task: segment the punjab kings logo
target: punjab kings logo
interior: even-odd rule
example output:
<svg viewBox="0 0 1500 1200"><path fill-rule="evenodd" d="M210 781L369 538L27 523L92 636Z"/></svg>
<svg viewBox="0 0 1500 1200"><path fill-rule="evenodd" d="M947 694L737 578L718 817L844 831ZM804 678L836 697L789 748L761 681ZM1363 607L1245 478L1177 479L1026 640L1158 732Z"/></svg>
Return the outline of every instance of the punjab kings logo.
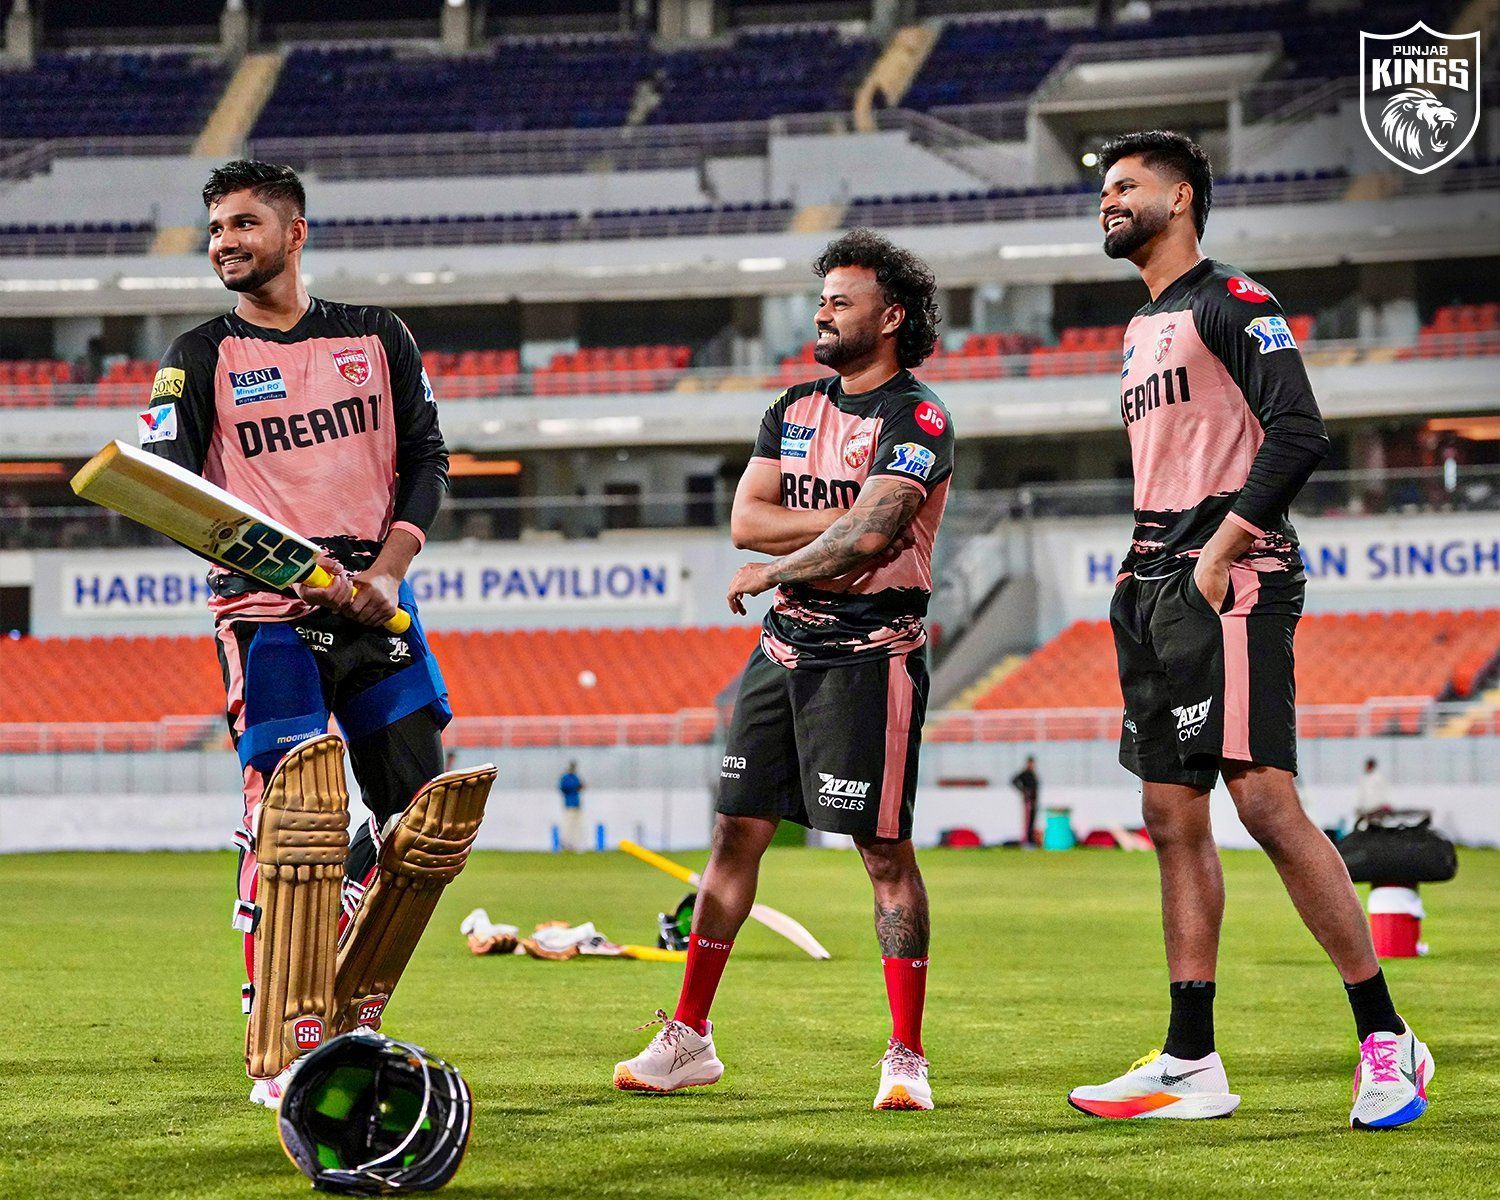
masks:
<svg viewBox="0 0 1500 1200"><path fill-rule="evenodd" d="M1360 114L1365 131L1378 150L1396 164L1416 174L1426 174L1450 161L1468 145L1478 128L1480 109L1480 34L1441 34L1420 21L1402 33L1385 35L1360 32Z"/></svg>
<svg viewBox="0 0 1500 1200"><path fill-rule="evenodd" d="M843 460L848 469L857 470L865 465L869 458L873 445L873 429L862 428L850 436L845 445L843 453Z"/></svg>
<svg viewBox="0 0 1500 1200"><path fill-rule="evenodd" d="M1155 352L1155 362L1160 363L1169 351L1172 344L1175 331L1175 322L1164 327L1158 336Z"/></svg>
<svg viewBox="0 0 1500 1200"><path fill-rule="evenodd" d="M352 385L357 387L362 386L368 381L372 373L368 357L364 349L356 347L337 350L332 353L334 363L342 376Z"/></svg>

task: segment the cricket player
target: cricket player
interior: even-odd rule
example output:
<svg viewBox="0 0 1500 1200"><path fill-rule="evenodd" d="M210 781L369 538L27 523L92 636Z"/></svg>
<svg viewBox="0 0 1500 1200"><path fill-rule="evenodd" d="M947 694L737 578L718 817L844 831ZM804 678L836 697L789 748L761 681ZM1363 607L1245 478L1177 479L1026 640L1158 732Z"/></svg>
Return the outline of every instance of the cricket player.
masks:
<svg viewBox="0 0 1500 1200"><path fill-rule="evenodd" d="M710 861L702 874L678 1007L643 1053L615 1067L616 1088L659 1093L716 1082L722 1074L708 1013L735 938L754 901L760 860L781 819L854 838L874 888L876 922L892 1022L875 1109L929 1109L933 1107L921 1037L929 942L928 901L910 840L919 751L928 687L923 620L932 589L931 556L953 466L953 431L946 408L910 373L936 345L935 280L924 262L870 230L855 230L829 244L813 267L824 283L816 314L816 359L836 374L786 389L768 408L732 508L734 545L776 557L742 566L729 586L728 607L742 615L744 598L777 588L759 643L744 672L722 763Z"/></svg>
<svg viewBox="0 0 1500 1200"><path fill-rule="evenodd" d="M214 170L205 188L210 265L237 299L234 309L176 338L162 358L139 429L142 447L200 475L320 544L332 584L280 592L220 567L209 578L230 731L243 769L244 803L234 927L245 934L247 1058L254 1102L276 1107L291 1059L353 1025L374 1028L424 921L372 902L382 870L416 879L424 869L410 851L419 840L429 853L427 885L441 889L440 873L461 868L490 779L443 773L441 731L452 716L442 675L427 645L405 575L446 495L447 459L436 407L413 337L389 310L311 299L302 283L300 260L308 235L303 187L291 169L267 163L236 161ZM349 840L342 740L326 736L330 713L335 714L370 819ZM338 1011L329 1011L334 927L342 935ZM408 632L396 637L380 629L400 606L413 616ZM307 874L334 881L309 900Z"/></svg>
<svg viewBox="0 0 1500 1200"><path fill-rule="evenodd" d="M1106 1084L1073 1089L1069 1103L1098 1117L1226 1117L1239 1105L1214 1044L1213 1001L1225 886L1209 819L1209 791L1222 776L1242 822L1273 861L1301 917L1335 964L1352 1007L1359 1043L1350 1125L1387 1129L1413 1121L1425 1111L1434 1058L1394 1009L1361 907L1340 854L1304 812L1297 792L1293 641L1306 583L1288 508L1328 449L1327 436L1293 335L1274 295L1241 272L1204 256L1199 245L1211 203L1211 166L1202 149L1181 134L1156 131L1124 135L1102 148L1100 218L1106 255L1134 263L1151 295L1127 327L1121 376L1121 415L1130 440L1134 470L1135 535L1117 580L1110 613L1125 704L1120 759L1142 782L1144 819L1159 858L1171 1012L1165 1047Z"/></svg>

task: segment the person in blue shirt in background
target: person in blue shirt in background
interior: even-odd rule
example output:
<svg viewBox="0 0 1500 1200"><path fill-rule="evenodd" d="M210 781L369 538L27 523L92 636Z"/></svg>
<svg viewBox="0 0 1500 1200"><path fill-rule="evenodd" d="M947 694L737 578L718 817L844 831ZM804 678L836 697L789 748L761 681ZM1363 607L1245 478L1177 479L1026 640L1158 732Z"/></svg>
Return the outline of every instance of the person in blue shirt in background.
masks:
<svg viewBox="0 0 1500 1200"><path fill-rule="evenodd" d="M558 787L562 797L563 815L560 840L562 848L569 851L578 851L584 849L584 828L581 795L585 785L578 775L576 761L568 764L567 771L559 778Z"/></svg>

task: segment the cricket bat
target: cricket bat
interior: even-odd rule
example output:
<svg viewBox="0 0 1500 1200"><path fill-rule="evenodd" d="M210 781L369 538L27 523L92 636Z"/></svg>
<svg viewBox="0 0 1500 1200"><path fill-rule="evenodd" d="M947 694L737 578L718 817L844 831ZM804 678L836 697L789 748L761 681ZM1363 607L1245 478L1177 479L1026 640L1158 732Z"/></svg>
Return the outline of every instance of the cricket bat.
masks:
<svg viewBox="0 0 1500 1200"><path fill-rule="evenodd" d="M829 953L806 928L794 919L764 904L754 903L749 915L768 928L786 938L815 959L826 960L832 958ZM695 888L700 886L701 878L698 874L672 861L629 840L620 840L619 848L636 858Z"/></svg>
<svg viewBox="0 0 1500 1200"><path fill-rule="evenodd" d="M76 495L112 510L166 536L200 556L279 590L300 583L326 588L333 579L317 562L319 547L224 490L169 461L117 440L110 442L75 474L70 484ZM383 625L390 633L402 634L410 627L410 614L400 609Z"/></svg>

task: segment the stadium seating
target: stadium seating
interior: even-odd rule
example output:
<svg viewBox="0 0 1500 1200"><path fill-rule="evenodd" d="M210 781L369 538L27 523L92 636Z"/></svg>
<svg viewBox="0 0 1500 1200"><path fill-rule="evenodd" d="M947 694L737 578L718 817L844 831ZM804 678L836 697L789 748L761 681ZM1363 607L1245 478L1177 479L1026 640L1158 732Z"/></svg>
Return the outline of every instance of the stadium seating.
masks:
<svg viewBox="0 0 1500 1200"><path fill-rule="evenodd" d="M737 676L758 635L753 625L733 627L432 632L430 639L446 675L456 712L463 716L562 718L598 716L668 716L683 710L711 710L719 693ZM224 697L213 645L207 636L0 639L0 727L17 724L148 723L178 716L209 719L223 710ZM186 723L186 741L223 733L222 724ZM95 734L80 729L69 749L95 749ZM664 722L644 722L640 733L650 738L671 730ZM611 742L621 737L617 721L607 725ZM556 740L556 724L538 730ZM131 735L149 746L150 732Z"/></svg>
<svg viewBox="0 0 1500 1200"><path fill-rule="evenodd" d="M876 40L868 37L841 37L832 29L745 31L731 40L704 47L654 50L641 34L500 39L483 52L453 58L386 47L295 48L288 57L275 90L253 129L252 138L276 138L596 128L626 125L640 84L650 79L659 99L647 118L653 125L762 119L793 112L814 112L846 108L854 85L879 50Z"/></svg>
<svg viewBox="0 0 1500 1200"><path fill-rule="evenodd" d="M785 231L795 211L791 202L747 202L734 204L599 210L590 214L568 211L316 219L308 222L313 239L319 249L487 244L522 244L680 236L712 236Z"/></svg>
<svg viewBox="0 0 1500 1200"><path fill-rule="evenodd" d="M669 389L691 361L692 349L685 345L644 346L582 349L576 352L556 354L548 364L535 370L532 375L533 391L538 395L588 394L601 391L620 392L649 392Z"/></svg>
<svg viewBox="0 0 1500 1200"><path fill-rule="evenodd" d="M1298 707L1378 705L1390 732L1416 732L1427 700L1467 698L1500 660L1500 609L1310 615L1300 622L1296 639ZM974 702L977 710L1058 709L1117 709L1122 705L1111 632L1107 621L1075 621ZM1354 712L1302 713L1301 728L1305 736L1351 736L1359 726Z"/></svg>
<svg viewBox="0 0 1500 1200"><path fill-rule="evenodd" d="M693 382L683 376L692 367L693 347L677 344L592 347L555 355L546 365L524 372L516 349L424 353L423 362L442 400L518 394L575 395L662 391ZM1124 326L1080 327L1063 327L1056 345L1042 345L1032 335L994 332L968 334L956 350L938 349L916 372L929 383L980 380L1022 375L1036 378L1110 373L1117 370ZM115 360L95 384L80 383L72 365L52 360L0 361L0 408L45 407L68 397L100 407L139 405L156 368L154 360ZM1423 331L1420 345L1397 350L1401 358L1493 355L1500 351L1500 332L1494 304L1444 309ZM814 342L809 341L764 374L763 385L783 387L815 377L827 371L813 358ZM1313 316L1289 315L1288 323L1298 343L1306 347L1316 331ZM732 378L736 386L761 383L753 372L741 372Z"/></svg>
<svg viewBox="0 0 1500 1200"><path fill-rule="evenodd" d="M4 113L3 137L7 139L49 139L83 137L128 137L196 134L223 90L229 70L221 63L184 54L41 53L33 67L0 69L0 113Z"/></svg>
<svg viewBox="0 0 1500 1200"><path fill-rule="evenodd" d="M145 253L150 247L155 228L150 221L137 222L105 222L0 224L0 257L136 254Z"/></svg>
<svg viewBox="0 0 1500 1200"><path fill-rule="evenodd" d="M1404 358L1454 358L1494 352L1500 348L1500 303L1444 306L1436 310L1432 321L1421 328L1416 348L1402 348L1398 356Z"/></svg>
<svg viewBox="0 0 1500 1200"><path fill-rule="evenodd" d="M653 125L706 122L759 120L790 113L833 111L847 108L853 89L880 49L873 37L840 37L833 28L801 28L741 32L732 42L700 48L687 48L659 55L653 65L661 99L648 118Z"/></svg>
<svg viewBox="0 0 1500 1200"><path fill-rule="evenodd" d="M1218 37L1224 35L1277 31L1282 39L1281 77L1288 79L1325 79L1355 73L1354 51L1360 29L1403 29L1410 21L1410 10L1393 0L1368 0L1359 6L1331 12L1306 0L1287 0L1258 4L1202 2L1165 8L1147 21L1122 22L1110 29L1053 29L1042 18L949 20L902 104L918 110L1027 99L1073 44ZM1452 2L1434 6L1429 20L1451 16L1459 6ZM1351 48L1331 55L1329 47Z"/></svg>
<svg viewBox="0 0 1500 1200"><path fill-rule="evenodd" d="M276 88L253 128L252 138L377 135L599 127L624 125L637 87L651 57L645 38L634 35L500 40L484 52L460 57L440 57L416 51L404 53L390 47L295 48L287 57Z"/></svg>

